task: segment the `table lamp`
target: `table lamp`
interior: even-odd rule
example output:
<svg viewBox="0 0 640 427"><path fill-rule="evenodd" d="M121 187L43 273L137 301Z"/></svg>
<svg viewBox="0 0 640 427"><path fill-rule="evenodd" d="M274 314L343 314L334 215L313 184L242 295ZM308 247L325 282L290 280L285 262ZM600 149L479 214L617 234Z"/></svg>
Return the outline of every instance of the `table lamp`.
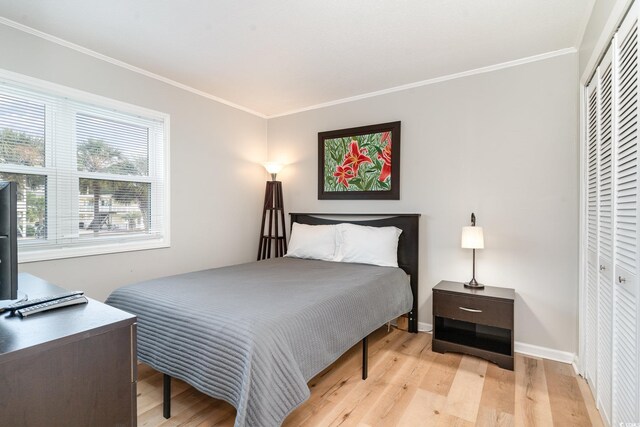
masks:
<svg viewBox="0 0 640 427"><path fill-rule="evenodd" d="M484 244L483 231L482 227L476 227L476 218L474 212L471 215L471 226L466 226L462 228L461 245L462 248L471 249L473 250L473 269L472 278L468 283L464 283L464 286L468 288L480 289L484 288L484 285L478 283L475 278L475 249L484 249Z"/></svg>

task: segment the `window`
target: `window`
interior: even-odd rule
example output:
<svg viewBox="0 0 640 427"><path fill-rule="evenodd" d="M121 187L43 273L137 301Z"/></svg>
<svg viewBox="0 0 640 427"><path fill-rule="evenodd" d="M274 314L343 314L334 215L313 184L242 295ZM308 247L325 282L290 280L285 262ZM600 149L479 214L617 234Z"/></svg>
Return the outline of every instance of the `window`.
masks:
<svg viewBox="0 0 640 427"><path fill-rule="evenodd" d="M18 185L18 234L20 261L28 261L134 250L169 246L168 203L168 115L2 71L0 75L0 180L16 181Z"/></svg>

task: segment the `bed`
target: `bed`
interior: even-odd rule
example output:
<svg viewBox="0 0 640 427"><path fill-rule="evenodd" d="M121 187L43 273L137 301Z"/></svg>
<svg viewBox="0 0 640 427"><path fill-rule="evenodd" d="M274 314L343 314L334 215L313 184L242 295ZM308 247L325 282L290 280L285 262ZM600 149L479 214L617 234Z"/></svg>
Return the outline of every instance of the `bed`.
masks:
<svg viewBox="0 0 640 427"><path fill-rule="evenodd" d="M411 332L417 332L417 267L418 215L386 215L367 220L363 215L353 216L318 214L291 214L292 223L319 225L349 222L379 227L394 226L403 230L398 241L398 268L308 259L279 258L161 278L119 288L108 297L107 303L138 316L138 359L165 374L165 416L169 415L168 389L171 377L182 379L205 394L227 401L237 409L235 426L279 426L289 413L310 396L307 382L362 339L365 351L367 335L402 314L408 313ZM366 350L363 354L363 379L366 378Z"/></svg>

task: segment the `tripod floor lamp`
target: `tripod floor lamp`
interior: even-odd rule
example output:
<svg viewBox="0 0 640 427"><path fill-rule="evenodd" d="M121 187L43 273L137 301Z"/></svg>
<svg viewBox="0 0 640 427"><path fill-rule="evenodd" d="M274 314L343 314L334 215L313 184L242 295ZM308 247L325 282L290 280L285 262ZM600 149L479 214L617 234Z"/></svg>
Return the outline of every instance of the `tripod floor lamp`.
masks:
<svg viewBox="0 0 640 427"><path fill-rule="evenodd" d="M282 182L276 180L277 173L281 171L283 165L275 163L265 163L264 166L271 175L272 180L266 182L265 197L264 202L257 260L262 260L272 257L272 246L274 257L281 257L286 253L287 249L284 208L282 189Z"/></svg>

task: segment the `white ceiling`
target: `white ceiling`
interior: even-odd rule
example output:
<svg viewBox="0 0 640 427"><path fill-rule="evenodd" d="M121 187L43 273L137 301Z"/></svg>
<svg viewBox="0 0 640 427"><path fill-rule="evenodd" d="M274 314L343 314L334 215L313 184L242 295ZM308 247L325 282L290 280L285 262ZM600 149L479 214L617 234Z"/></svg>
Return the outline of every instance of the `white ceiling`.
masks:
<svg viewBox="0 0 640 427"><path fill-rule="evenodd" d="M594 0L224 0L0 0L0 16L269 116L324 103L576 46L579 42Z"/></svg>

